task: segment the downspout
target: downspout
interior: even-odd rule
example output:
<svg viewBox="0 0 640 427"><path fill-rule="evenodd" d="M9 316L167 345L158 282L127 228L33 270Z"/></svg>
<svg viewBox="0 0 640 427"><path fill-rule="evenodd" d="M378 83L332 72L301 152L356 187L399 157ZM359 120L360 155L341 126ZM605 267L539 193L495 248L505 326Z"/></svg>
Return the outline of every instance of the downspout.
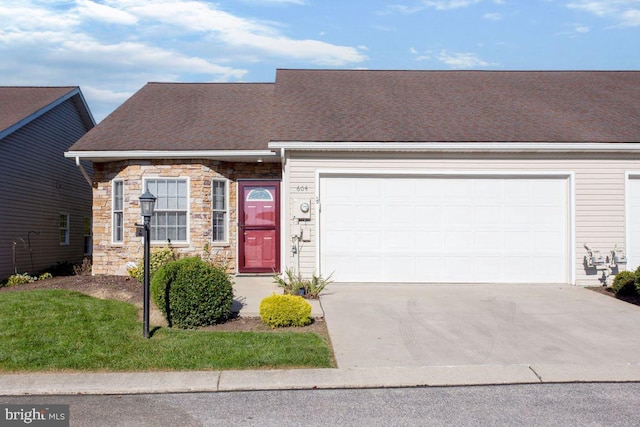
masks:
<svg viewBox="0 0 640 427"><path fill-rule="evenodd" d="M80 161L80 157L78 156L75 157L76 161L76 164L78 167L80 171L91 188L93 186L92 181L88 174L82 165Z"/></svg>

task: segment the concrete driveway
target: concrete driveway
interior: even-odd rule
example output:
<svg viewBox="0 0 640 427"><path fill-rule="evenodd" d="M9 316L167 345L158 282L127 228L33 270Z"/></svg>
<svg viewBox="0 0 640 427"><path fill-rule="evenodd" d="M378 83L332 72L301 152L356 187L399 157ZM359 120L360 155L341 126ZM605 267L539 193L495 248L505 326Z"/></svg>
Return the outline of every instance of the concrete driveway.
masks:
<svg viewBox="0 0 640 427"><path fill-rule="evenodd" d="M533 364L561 364L586 365L640 363L640 308L583 288L566 286L536 285L441 285L355 284L333 283L326 289L321 301L339 368L368 367Z"/></svg>

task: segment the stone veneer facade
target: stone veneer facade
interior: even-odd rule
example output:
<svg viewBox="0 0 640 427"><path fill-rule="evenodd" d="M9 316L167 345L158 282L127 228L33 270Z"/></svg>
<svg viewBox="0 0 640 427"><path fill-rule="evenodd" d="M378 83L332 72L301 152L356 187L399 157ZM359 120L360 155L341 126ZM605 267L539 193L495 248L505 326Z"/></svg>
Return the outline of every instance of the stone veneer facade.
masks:
<svg viewBox="0 0 640 427"><path fill-rule="evenodd" d="M143 178L189 178L190 205L189 218L189 244L171 244L182 255L199 255L227 263L230 272L237 272L237 226L238 222L237 187L237 180L281 179L281 163L243 163L208 160L129 160L94 164L93 197L93 275L127 275L127 262L141 262L143 255L143 243L141 238L135 236L136 229L135 224L142 222L138 198L142 193ZM229 180L228 212L229 240L226 244L211 243L212 223L212 181L216 178L225 178ZM112 243L112 183L113 179L122 179L124 183L123 243ZM152 244L152 249L166 246L161 244Z"/></svg>

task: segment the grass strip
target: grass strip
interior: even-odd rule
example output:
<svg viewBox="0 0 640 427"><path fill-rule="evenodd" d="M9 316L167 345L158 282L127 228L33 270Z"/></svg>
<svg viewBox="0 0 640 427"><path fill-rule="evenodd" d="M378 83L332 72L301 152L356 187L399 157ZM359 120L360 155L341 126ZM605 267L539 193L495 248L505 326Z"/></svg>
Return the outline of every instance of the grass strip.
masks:
<svg viewBox="0 0 640 427"><path fill-rule="evenodd" d="M137 319L137 309L134 305L118 301L97 299L74 291L56 290L36 290L25 292L8 292L0 294L0 371L8 372L23 371L56 371L60 370L93 371L205 370L332 367L330 349L326 342L315 333L217 332L159 328L149 340L142 338L142 325Z"/></svg>

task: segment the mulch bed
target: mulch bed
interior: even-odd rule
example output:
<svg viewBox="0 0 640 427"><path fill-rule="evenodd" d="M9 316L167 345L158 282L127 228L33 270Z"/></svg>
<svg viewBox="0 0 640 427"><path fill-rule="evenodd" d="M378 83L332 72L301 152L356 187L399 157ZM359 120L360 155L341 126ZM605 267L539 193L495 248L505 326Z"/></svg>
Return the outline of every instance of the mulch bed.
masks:
<svg viewBox="0 0 640 427"><path fill-rule="evenodd" d="M599 286L597 287L587 287L591 290L599 293L605 295L615 298L628 303L636 305L640 305L640 295L637 294L633 295L623 295L621 296L615 295L611 289L606 287Z"/></svg>

